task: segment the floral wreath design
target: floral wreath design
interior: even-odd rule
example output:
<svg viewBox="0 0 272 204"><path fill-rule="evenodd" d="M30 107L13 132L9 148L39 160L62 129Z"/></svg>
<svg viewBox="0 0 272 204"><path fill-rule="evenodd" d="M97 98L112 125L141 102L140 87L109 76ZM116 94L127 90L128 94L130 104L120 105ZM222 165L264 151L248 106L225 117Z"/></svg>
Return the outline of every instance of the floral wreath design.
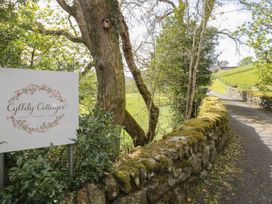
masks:
<svg viewBox="0 0 272 204"><path fill-rule="evenodd" d="M24 88L16 90L14 96L7 102L10 103L14 103L23 95L34 95L36 92L43 91L50 97L48 98L54 98L60 102L62 103L66 102L66 99L62 97L59 91L51 88L44 84L40 85L35 84L31 84ZM33 132L40 133L44 133L53 128L59 125L61 120L64 116L64 114L58 116L57 115L53 121L54 122L42 122L41 126L35 127L30 127L26 120L17 120L14 116L10 116L6 118L9 120L10 119L11 120L14 127L22 130L28 133L28 134L32 134Z"/></svg>

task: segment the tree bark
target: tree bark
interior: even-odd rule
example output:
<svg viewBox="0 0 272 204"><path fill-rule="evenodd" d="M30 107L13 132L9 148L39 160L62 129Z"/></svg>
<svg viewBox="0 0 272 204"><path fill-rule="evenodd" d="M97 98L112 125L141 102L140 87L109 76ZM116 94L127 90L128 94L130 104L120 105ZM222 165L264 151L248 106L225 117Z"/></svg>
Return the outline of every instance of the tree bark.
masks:
<svg viewBox="0 0 272 204"><path fill-rule="evenodd" d="M186 108L186 118L187 120L191 118L193 111L193 106L195 95L196 89L196 85L197 73L199 65L201 53L203 48L203 44L204 36L209 18L210 18L213 8L214 8L215 0L205 0L203 4L203 16L199 28L200 26L200 35L198 40L197 49L195 46L196 42L195 41L197 37L197 28L195 31L193 38L192 52L191 54L192 56L190 60L189 75L189 79L187 95ZM196 50L196 55L195 53Z"/></svg>
<svg viewBox="0 0 272 204"><path fill-rule="evenodd" d="M83 42L89 49L95 65L98 85L97 96L97 107L104 110L112 112L116 124L124 126L125 130L129 133L133 140L135 146L146 144L154 139L159 114L159 110L154 103L150 93L147 88L135 63L131 45L127 26L119 8L118 1L116 0L76 0L72 6L68 5L64 0L57 0L60 6L67 12L76 19L78 25L81 32L81 37ZM143 130L133 117L125 109L125 79L119 40L120 36L122 40L124 56L134 78L139 91L143 98L149 111L149 128L147 133Z"/></svg>
<svg viewBox="0 0 272 204"><path fill-rule="evenodd" d="M128 27L125 21L124 17L120 11L119 15L121 31L121 36L123 48L123 52L128 66L132 74L135 81L137 87L140 93L144 100L144 101L149 113L149 125L148 130L146 135L142 135L142 137L146 137L147 142L149 142L153 140L155 136L157 124L158 122L159 112L159 108L154 104L152 96L144 82L140 72L135 62L129 35ZM135 127L128 126L128 127L125 126L127 130L128 131L132 133L135 131L137 132L139 131L134 128L136 128L136 124Z"/></svg>
<svg viewBox="0 0 272 204"><path fill-rule="evenodd" d="M117 1L97 0L77 0L75 4L76 12L71 12L74 13L82 35L82 37L86 43L90 51L94 61L96 72L98 85L97 96L97 107L104 110L112 112L116 124L123 125L125 114L125 80L121 54L119 45L118 24L118 19L116 16L118 13L118 5Z"/></svg>

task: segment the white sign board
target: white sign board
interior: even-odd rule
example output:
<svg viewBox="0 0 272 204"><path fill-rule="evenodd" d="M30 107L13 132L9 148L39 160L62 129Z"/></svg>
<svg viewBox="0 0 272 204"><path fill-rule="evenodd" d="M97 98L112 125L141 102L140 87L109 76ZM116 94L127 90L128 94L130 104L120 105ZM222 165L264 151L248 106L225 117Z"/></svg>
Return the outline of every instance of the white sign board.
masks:
<svg viewBox="0 0 272 204"><path fill-rule="evenodd" d="M32 70L12 69L0 68L0 153L14 151L37 148L53 145L71 144L76 138L76 131L78 128L78 79L78 73L70 72L36 71Z"/></svg>

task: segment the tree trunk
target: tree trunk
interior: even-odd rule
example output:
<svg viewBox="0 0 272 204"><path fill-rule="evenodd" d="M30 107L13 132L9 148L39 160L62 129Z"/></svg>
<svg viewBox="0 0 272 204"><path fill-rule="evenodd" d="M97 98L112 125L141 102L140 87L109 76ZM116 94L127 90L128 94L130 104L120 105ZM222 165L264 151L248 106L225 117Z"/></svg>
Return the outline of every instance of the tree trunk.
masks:
<svg viewBox="0 0 272 204"><path fill-rule="evenodd" d="M193 106L195 95L196 89L196 85L197 73L199 65L201 52L202 52L203 46L204 35L206 30L207 24L213 10L215 2L215 0L205 0L203 4L203 14L201 22L199 28L200 26L200 35L198 40L197 49L195 46L196 42L195 41L197 37L197 27L196 29L193 38L193 43L191 56L192 56L190 60L189 75L189 79L187 95L186 108L186 118L187 120L191 118L193 111Z"/></svg>
<svg viewBox="0 0 272 204"><path fill-rule="evenodd" d="M128 66L132 74L135 81L137 87L140 93L143 98L149 113L149 125L148 130L146 135L142 135L141 137L146 137L138 140L142 141L146 139L147 143L154 139L156 133L156 129L158 121L159 113L159 108L154 105L153 99L142 78L141 73L138 68L135 62L129 35L128 27L125 21L124 17L120 11L119 18L120 20L121 36L123 48L124 56L126 60ZM125 127L127 131L132 133L132 135L134 131L138 132L140 130L136 130L137 126L135 123L135 126L125 126Z"/></svg>
<svg viewBox="0 0 272 204"><path fill-rule="evenodd" d="M118 13L118 5L117 1L97 0L78 0L75 5L77 9L76 12L76 19L82 34L83 39L88 47L94 60L96 71L98 85L97 96L97 107L113 113L114 121L119 125L123 124L125 115L125 80L123 67L121 54L119 45L118 24L118 18L116 17Z"/></svg>
<svg viewBox="0 0 272 204"><path fill-rule="evenodd" d="M97 96L97 107L113 113L115 124L122 125L132 138L135 146L146 144L154 139L159 114L159 110L155 105L151 96L143 80L134 60L127 26L119 9L118 0L76 0L72 6L68 5L65 0L57 0L60 6L67 12L76 19L78 25L81 32L83 42L89 49L94 61L96 72L98 85ZM145 102L149 112L149 128L146 135L144 131L136 121L125 109L125 79L119 40L120 36L123 43L123 52L128 65L135 80L137 86ZM57 35L64 35L72 39L79 41L81 40L77 38L72 38L70 34L63 32L53 32Z"/></svg>

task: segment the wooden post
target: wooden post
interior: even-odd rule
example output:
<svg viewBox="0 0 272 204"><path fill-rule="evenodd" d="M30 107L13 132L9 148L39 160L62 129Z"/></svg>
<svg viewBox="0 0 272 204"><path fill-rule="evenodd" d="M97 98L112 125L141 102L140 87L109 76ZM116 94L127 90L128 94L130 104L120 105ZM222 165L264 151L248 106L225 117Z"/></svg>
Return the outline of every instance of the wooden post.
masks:
<svg viewBox="0 0 272 204"><path fill-rule="evenodd" d="M4 187L4 153L1 153L0 156L0 189L3 189Z"/></svg>
<svg viewBox="0 0 272 204"><path fill-rule="evenodd" d="M73 151L73 146L74 145L70 144L68 146L68 155L69 169L69 176L72 176L73 174L73 170L74 166L73 168L74 164Z"/></svg>

